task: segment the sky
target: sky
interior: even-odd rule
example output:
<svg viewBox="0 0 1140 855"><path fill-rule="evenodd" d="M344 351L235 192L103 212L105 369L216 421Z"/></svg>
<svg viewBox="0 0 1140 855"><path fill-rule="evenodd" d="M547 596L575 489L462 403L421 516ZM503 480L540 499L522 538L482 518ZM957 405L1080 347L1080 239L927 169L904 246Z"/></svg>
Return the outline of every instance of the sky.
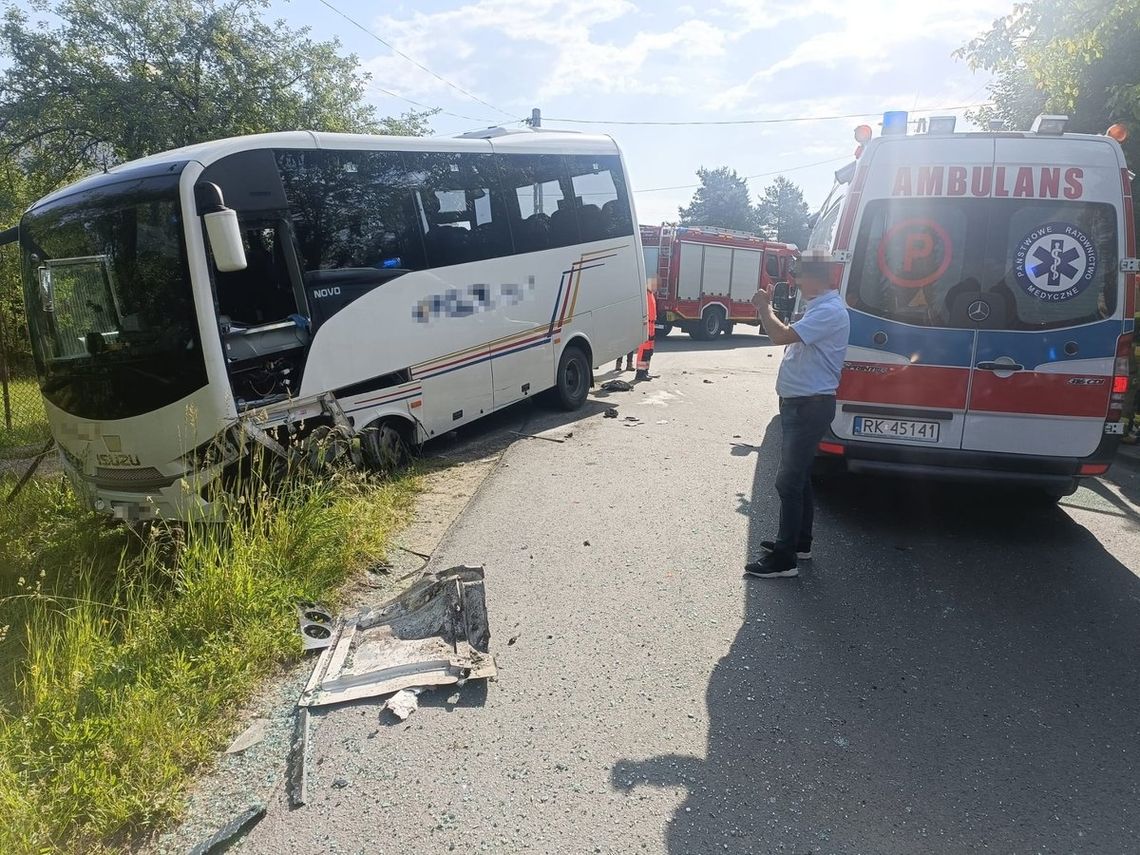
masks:
<svg viewBox="0 0 1140 855"><path fill-rule="evenodd" d="M678 207L691 200L698 168L727 166L748 177L754 200L777 173L799 183L812 210L820 207L832 185L834 171L852 158L855 125L874 122L885 110L908 110L912 117L957 114L962 129L964 109L945 109L986 102L988 78L951 54L1012 9L1013 0L589 0L421 0L415 3L343 0L274 0L270 13L295 27L308 26L315 39L338 38L372 76L367 97L385 116L416 108L407 99L444 110L430 121L435 134L450 135L497 124L514 128L538 106L544 127L611 134L624 151L640 223L676 220ZM759 124L661 126L620 122L718 122L813 118L813 120ZM429 70L432 74L382 44L376 36ZM337 12L355 20L373 35L360 30Z"/></svg>

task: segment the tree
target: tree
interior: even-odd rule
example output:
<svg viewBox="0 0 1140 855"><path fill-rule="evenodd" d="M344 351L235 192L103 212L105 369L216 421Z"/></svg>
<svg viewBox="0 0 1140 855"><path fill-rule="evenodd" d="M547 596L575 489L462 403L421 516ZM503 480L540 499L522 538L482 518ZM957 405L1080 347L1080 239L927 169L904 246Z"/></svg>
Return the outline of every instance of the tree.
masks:
<svg viewBox="0 0 1140 855"><path fill-rule="evenodd" d="M757 218L761 233L768 239L795 244L801 248L806 246L811 229L812 216L809 207L803 198L802 190L794 183L783 176L779 176L766 187L757 204Z"/></svg>
<svg viewBox="0 0 1140 855"><path fill-rule="evenodd" d="M1112 123L1123 122L1130 127L1130 136L1123 149L1133 170L1140 164L1140 50L1140 0L1032 0L1015 6L1014 13L995 21L990 30L962 47L955 55L966 60L972 68L994 72L995 80L990 86L992 105L978 110L970 117L982 124L997 118L1013 129L1028 129L1034 117L1044 112L1070 115L1069 130L1102 134Z"/></svg>
<svg viewBox="0 0 1140 855"><path fill-rule="evenodd" d="M750 194L746 181L735 172L727 167L710 170L701 167L697 172L700 183L689 205L679 209L681 225L708 226L750 231L754 231L756 227L755 213L750 202Z"/></svg>
<svg viewBox="0 0 1140 855"><path fill-rule="evenodd" d="M283 21L267 22L261 17L270 0L35 0L21 8L0 0L0 147L0 229L14 225L27 205L51 190L92 170L184 145L235 135L296 129L423 135L432 112L408 113L397 118L380 118L364 98L368 75L360 73L356 56L341 54L338 41L313 41L305 29L290 29ZM0 308L8 311L10 340L23 322L14 247L0 250Z"/></svg>
<svg viewBox="0 0 1140 855"><path fill-rule="evenodd" d="M256 132L297 129L423 133L426 114L413 114L397 120L378 119L363 95L368 76L360 74L356 57L341 55L338 41L312 41L306 29L292 30L282 21L268 23L259 16L269 0L59 0L53 5L37 0L36 10L51 17L34 22L27 13L9 5L0 24L0 56L9 62L0 77L0 156L18 156L25 171L63 181L81 171L204 140Z"/></svg>

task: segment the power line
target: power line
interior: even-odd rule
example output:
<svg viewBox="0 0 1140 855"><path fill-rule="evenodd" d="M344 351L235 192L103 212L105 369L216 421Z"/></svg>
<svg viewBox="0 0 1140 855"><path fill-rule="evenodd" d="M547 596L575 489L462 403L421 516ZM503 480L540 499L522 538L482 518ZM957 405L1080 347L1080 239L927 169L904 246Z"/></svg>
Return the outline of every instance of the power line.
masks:
<svg viewBox="0 0 1140 855"><path fill-rule="evenodd" d="M492 126L496 124L497 120L470 116L449 111L437 106L430 105L407 97L379 86L376 86L377 91L389 96L413 105L427 110L467 121L471 121L488 123ZM515 122L524 121L520 119ZM482 125L479 127L484 127L487 125Z"/></svg>
<svg viewBox="0 0 1140 855"><path fill-rule="evenodd" d="M709 126L781 124L803 122L874 117L881 116L882 112L856 113L821 116L786 117L765 119L706 120L672 120L666 121L606 120L567 118L549 118L544 116L544 121L578 124L624 125L633 126ZM916 113L972 109L989 105L987 103L923 108L910 111Z"/></svg>
<svg viewBox="0 0 1140 855"><path fill-rule="evenodd" d="M493 105L437 73L403 52L360 23L325 0L319 0L320 3L386 47L394 53L440 81L471 99L495 111L511 118L516 118L514 115Z"/></svg>
<svg viewBox="0 0 1140 855"><path fill-rule="evenodd" d="M742 177L745 181L753 179L780 175L785 173L829 164L852 159L848 156L844 156L791 167L779 170L751 175ZM701 186L700 183L652 188L648 188L632 191L636 193L643 193L682 189L689 189Z"/></svg>

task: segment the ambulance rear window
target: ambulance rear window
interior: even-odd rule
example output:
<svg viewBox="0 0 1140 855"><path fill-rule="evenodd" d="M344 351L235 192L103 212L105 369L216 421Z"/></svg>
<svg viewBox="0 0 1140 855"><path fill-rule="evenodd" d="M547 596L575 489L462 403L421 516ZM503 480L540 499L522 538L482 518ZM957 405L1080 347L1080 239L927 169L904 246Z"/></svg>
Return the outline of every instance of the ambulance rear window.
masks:
<svg viewBox="0 0 1140 855"><path fill-rule="evenodd" d="M847 291L848 304L861 311L909 324L925 326L1023 330L1047 329L1091 322L1113 315L1118 305L1116 211L1108 204L1058 201L933 198L871 201L866 207L858 233Z"/></svg>

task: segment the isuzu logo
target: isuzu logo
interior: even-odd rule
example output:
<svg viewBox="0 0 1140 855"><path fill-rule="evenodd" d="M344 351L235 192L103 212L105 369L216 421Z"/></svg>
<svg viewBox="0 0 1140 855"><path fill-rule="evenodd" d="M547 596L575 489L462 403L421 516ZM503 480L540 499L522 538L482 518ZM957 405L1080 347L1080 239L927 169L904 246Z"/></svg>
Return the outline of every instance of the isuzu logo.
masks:
<svg viewBox="0 0 1140 855"><path fill-rule="evenodd" d="M991 311L988 303L982 300L975 300L968 308L967 312L970 319L976 323L979 323L989 318Z"/></svg>
<svg viewBox="0 0 1140 855"><path fill-rule="evenodd" d="M108 467L136 467L141 465L139 459L135 454L121 453L101 453L96 455L98 465Z"/></svg>

